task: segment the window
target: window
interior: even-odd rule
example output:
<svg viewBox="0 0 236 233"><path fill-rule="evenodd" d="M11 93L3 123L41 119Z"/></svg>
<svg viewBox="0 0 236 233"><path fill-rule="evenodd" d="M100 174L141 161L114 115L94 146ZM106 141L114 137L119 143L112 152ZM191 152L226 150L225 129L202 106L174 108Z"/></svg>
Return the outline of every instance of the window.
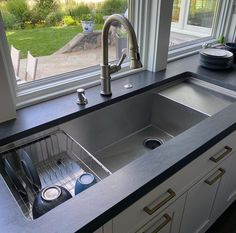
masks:
<svg viewBox="0 0 236 233"><path fill-rule="evenodd" d="M170 48L182 44L184 45L185 43L190 41L192 42L196 40L213 36L216 28L216 20L218 15L219 9L219 0L174 0L173 6L172 17L171 33L170 38L170 45L169 43Z"/></svg>
<svg viewBox="0 0 236 233"><path fill-rule="evenodd" d="M99 70L99 65L102 61L101 44L101 31L104 21L107 16L115 13L124 14L127 12L127 0L88 0L84 1L78 0L1 0L0 7L2 13L6 34L18 85L22 86L33 81L42 81L46 78L55 79L59 76L68 77L73 73L73 76L87 68L91 70ZM118 24L114 25L110 28L109 49L109 60L112 61L119 59L122 49L127 47L127 41L126 32Z"/></svg>
<svg viewBox="0 0 236 233"><path fill-rule="evenodd" d="M0 0L0 8L4 19L5 31L0 16L0 56L3 60L4 66L3 70L8 80L9 87L17 97L13 96L17 108L19 108L65 94L75 92L76 88L81 87L85 88L100 84L100 75L101 51L99 38L95 35L100 33L104 18L111 13L129 13L129 18L133 25L137 36L143 68L154 72L165 69L167 62L167 58L173 58L197 51L205 40L215 41L219 35L227 36L232 14L233 1L229 0L222 1L218 0L175 0L171 1L161 0L36 0ZM114 25L114 30L110 34L109 61L116 60L120 55L122 48L127 47L126 32L118 25ZM81 19L88 19L92 16L95 22L94 33L82 33ZM52 11L42 11L41 6L35 8L35 4L39 4L44 2L50 5L49 9L55 9ZM27 78L25 74L27 61L30 63ZM15 59L12 63L9 54L10 49ZM14 77L13 63L16 75L20 65L18 78ZM128 62L123 66L123 71L128 71ZM127 73L117 74L111 77L121 77ZM170 32L171 27L170 47L168 39ZM78 46L74 46L77 42L83 40ZM6 40L5 33L8 37L8 46ZM45 17L38 15L45 13ZM19 58L20 49L20 64L18 64ZM109 3L105 8L104 3ZM25 49L21 48L24 44ZM18 7L14 8L16 3ZM17 11L11 9L19 9ZM132 72L140 72L136 70ZM34 79L35 70L36 74Z"/></svg>

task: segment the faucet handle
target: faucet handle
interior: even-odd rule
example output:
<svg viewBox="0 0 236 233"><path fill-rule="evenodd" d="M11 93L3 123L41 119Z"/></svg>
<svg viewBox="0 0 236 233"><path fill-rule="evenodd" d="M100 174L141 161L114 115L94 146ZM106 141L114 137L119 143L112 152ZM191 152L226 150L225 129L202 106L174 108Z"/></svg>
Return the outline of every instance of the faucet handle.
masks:
<svg viewBox="0 0 236 233"><path fill-rule="evenodd" d="M119 71L120 69L121 71L121 65L125 59L127 55L125 54L127 53L122 53L122 55L118 63L119 64L114 65L110 65L109 69L110 73L111 74Z"/></svg>
<svg viewBox="0 0 236 233"><path fill-rule="evenodd" d="M127 56L126 53L122 53L122 55L117 65L118 67L122 67L121 66L123 62Z"/></svg>

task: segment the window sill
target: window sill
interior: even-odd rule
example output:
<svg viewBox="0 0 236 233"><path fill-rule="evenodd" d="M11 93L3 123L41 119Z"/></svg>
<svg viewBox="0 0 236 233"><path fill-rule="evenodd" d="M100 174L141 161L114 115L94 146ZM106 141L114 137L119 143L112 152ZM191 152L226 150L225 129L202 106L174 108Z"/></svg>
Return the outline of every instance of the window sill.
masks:
<svg viewBox="0 0 236 233"><path fill-rule="evenodd" d="M75 72L71 72L70 76L66 79L62 74L61 76L51 77L47 79L41 80L37 80L31 83L27 83L22 85L18 87L16 102L16 108L18 109L39 103L45 101L75 92L79 88L88 88L96 86L100 84L100 70L98 65L93 70L89 70L85 71L79 75ZM144 68L139 69L135 70L129 70L129 62L122 65L122 71L116 74L112 75L112 81L144 70Z"/></svg>
<svg viewBox="0 0 236 233"><path fill-rule="evenodd" d="M191 42L186 42L186 43L174 46L169 49L168 58L168 62L170 62L176 60L192 55L196 54L202 49L202 45L205 43L211 43L213 44L217 42L217 40L211 37L208 38L200 39L196 42L195 43Z"/></svg>

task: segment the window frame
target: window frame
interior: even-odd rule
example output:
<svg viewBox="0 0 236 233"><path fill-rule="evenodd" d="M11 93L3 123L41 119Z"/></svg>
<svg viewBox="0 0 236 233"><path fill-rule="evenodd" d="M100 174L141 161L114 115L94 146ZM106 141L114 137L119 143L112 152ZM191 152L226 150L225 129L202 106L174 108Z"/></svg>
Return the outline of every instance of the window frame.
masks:
<svg viewBox="0 0 236 233"><path fill-rule="evenodd" d="M171 16L173 5L173 0L129 0L128 4L129 16L130 20L133 25L137 35L138 43L141 47L140 51L143 65L143 68L136 70L128 70L129 63L128 62L122 65L122 72L112 75L112 79L117 79L130 74L139 72L143 70L147 70L155 72L165 69L168 61L176 59L196 53L201 49L201 45L205 42L210 43L216 42L217 35L226 35L230 25L230 20L231 14L227 14L227 12L232 13L234 3L229 0L224 1L222 9L219 13L218 22L222 22L217 27L215 34L215 38L211 37L198 40L193 43L185 44L185 47L177 47L169 50L169 40L171 21ZM15 108L17 109L41 102L50 99L63 95L75 92L77 88L81 87L86 88L98 85L100 84L100 71L99 66L92 67L85 69L55 76L20 85L16 84L13 67L10 61L10 55L9 48L6 52L7 43L3 44L4 51L9 58L6 60L8 72L8 79L10 88L14 90L16 95L15 100L16 105ZM6 36L4 32L3 35L0 35L1 41L4 36L6 42Z"/></svg>
<svg viewBox="0 0 236 233"><path fill-rule="evenodd" d="M100 64L82 69L64 73L26 83L18 85L17 84L14 73L14 69L12 63L8 61L8 66L7 68L10 74L8 78L9 79L11 88L15 91L15 99L16 109L18 109L41 102L47 100L63 95L73 93L77 89L81 87L86 88L98 85L100 84ZM122 68L120 72L112 75L112 80L117 78L122 77L126 74L130 74L134 73L139 72L145 69L144 67L138 70L129 70L129 61L127 61L122 64ZM10 52L7 44L3 42L3 46L5 49L5 51L9 57ZM130 3L132 1L128 0L128 9L134 5ZM6 35L4 32L1 36L6 40ZM132 11L130 9L130 14Z"/></svg>
<svg viewBox="0 0 236 233"><path fill-rule="evenodd" d="M179 22L176 22L172 23L172 26L175 31L182 30L191 31L189 32L193 35L199 34L199 33L204 35L206 33L212 34L212 29L199 26L192 25L188 24L188 18L190 10L190 1L188 0L181 0L181 7L179 17ZM216 12L214 12L213 25L214 28L216 17L217 19L218 13L220 11L218 11L220 3L220 0L218 0L217 3L216 8ZM193 32L196 30L198 30L197 34Z"/></svg>
<svg viewBox="0 0 236 233"><path fill-rule="evenodd" d="M202 48L202 44L204 43L208 43L213 44L218 42L218 38L223 35L227 40L227 35L230 25L230 19L232 15L233 12L234 2L229 0L224 0L226 1L219 1L217 6L218 10L214 22L214 27L212 30L212 35L206 37L191 41L180 44L169 48L168 57L168 62L187 56L198 53ZM185 0L189 2L191 1L189 0Z"/></svg>

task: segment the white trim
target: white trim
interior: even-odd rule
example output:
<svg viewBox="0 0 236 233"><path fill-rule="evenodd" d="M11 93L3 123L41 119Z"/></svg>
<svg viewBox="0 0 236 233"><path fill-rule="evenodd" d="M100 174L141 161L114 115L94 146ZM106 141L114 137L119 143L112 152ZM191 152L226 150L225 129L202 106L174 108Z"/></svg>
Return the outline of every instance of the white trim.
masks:
<svg viewBox="0 0 236 233"><path fill-rule="evenodd" d="M166 1L164 0L136 0L134 5L139 8L139 17L135 17L136 22L140 28L138 37L143 47L141 49L144 60L144 64L147 70L155 72L165 69L167 64L167 57L169 45L169 39L171 20L171 15L173 3L173 0ZM137 12L137 9L134 10Z"/></svg>
<svg viewBox="0 0 236 233"><path fill-rule="evenodd" d="M226 0L222 2L221 2L220 6L219 6L221 10L219 13L218 17L218 21L215 23L218 25L216 29L215 34L216 37L223 36L227 36L227 34L226 34L228 30L229 24L229 17L231 17L231 15L233 7L233 1L231 0Z"/></svg>
<svg viewBox="0 0 236 233"><path fill-rule="evenodd" d="M196 36L201 37L211 36L211 33L208 33L208 35L206 35L206 32L204 32L200 30L201 31L197 30L200 28L196 27L197 28L190 27L186 29L185 27L185 29L181 29L172 25L174 23L171 23L171 31L173 32L182 33L188 35Z"/></svg>
<svg viewBox="0 0 236 233"><path fill-rule="evenodd" d="M217 41L216 39L208 38L204 39L206 40L200 40L196 43L197 42L193 43L189 42L189 44L185 43L184 49L180 44L179 46L175 46L172 50L169 50L168 57L168 62L179 59L184 57L198 53L202 48L202 44L205 43L213 44L218 42Z"/></svg>
<svg viewBox="0 0 236 233"><path fill-rule="evenodd" d="M200 50L203 43L215 43L220 36L222 36L227 37L230 26L230 20L232 16L233 10L233 1L231 0L226 0L224 1L218 1L218 5L216 6L217 12L215 17L214 18L213 27L212 32L212 36L210 36L187 42L175 46L171 46L169 49L168 57L168 61L174 60L180 58L184 56L186 56L186 54L193 54Z"/></svg>
<svg viewBox="0 0 236 233"><path fill-rule="evenodd" d="M185 20L186 8L188 12L188 6L187 8L188 2L185 0L181 0L180 16L179 19L180 19L179 22L179 27L183 29L184 28Z"/></svg>
<svg viewBox="0 0 236 233"><path fill-rule="evenodd" d="M185 57L192 56L190 55L198 54L200 50L200 49L196 50L191 50L188 52L186 51L185 53L181 53L178 55L175 54L175 56L168 58L168 62L170 62L181 59Z"/></svg>
<svg viewBox="0 0 236 233"><path fill-rule="evenodd" d="M177 22L172 22L172 27L176 29L177 30L188 30L192 31L193 34L197 29L198 33L211 35L212 31L212 29L207 28L199 26L196 26L188 24L188 20L190 5L190 0L182 0L181 3L179 17L179 21ZM217 12L218 7L219 3L220 0L218 0L217 3L216 8L216 12ZM216 17L216 13L215 13L213 20L213 24Z"/></svg>
<svg viewBox="0 0 236 233"><path fill-rule="evenodd" d="M149 23L149 17L147 17L147 12L148 12L151 0L130 0L129 3L130 16L129 20L130 20L133 26L136 33L137 39L139 46L142 64L143 64L143 68L147 66L147 54L146 47L148 43Z"/></svg>
<svg viewBox="0 0 236 233"><path fill-rule="evenodd" d="M9 48L8 50L7 40L5 35L3 22L2 17L0 11L0 73L0 110L0 122L6 121L12 119L16 117L15 104L15 95L14 86L12 78L14 78L16 84L16 78L11 58Z"/></svg>
<svg viewBox="0 0 236 233"><path fill-rule="evenodd" d="M212 35L212 28L211 29L199 26L195 26L195 25L188 24L188 19L190 11L190 0L185 0L186 2L186 9L184 18L184 22L183 29L187 29L188 30L193 31L197 30L200 34L204 34L204 33L208 35L206 36ZM215 9L213 10L215 10L212 23L212 27L214 26L215 19L217 15L218 9L218 5L220 0L217 0L217 4Z"/></svg>
<svg viewBox="0 0 236 233"><path fill-rule="evenodd" d="M10 88L12 98L15 104L16 93L16 89L17 85L15 75L14 69L10 55L10 51L8 47L7 40L4 28L3 19L2 20L1 10L0 13L0 50L1 56L3 59L4 64L5 62L4 72L6 73Z"/></svg>
<svg viewBox="0 0 236 233"><path fill-rule="evenodd" d="M232 11L232 15L231 22L230 26L229 33L227 40L229 42L236 42L236 0L234 0L234 3Z"/></svg>
<svg viewBox="0 0 236 233"><path fill-rule="evenodd" d="M167 65L168 52L169 48L170 31L171 27L171 21L173 4L173 0L165 1L167 0L160 0L158 16L159 16L157 26L157 33L156 37L157 41L157 47L156 52L154 49L154 58L156 59L153 59L154 63L154 67L153 67L152 71L156 72L165 69Z"/></svg>

